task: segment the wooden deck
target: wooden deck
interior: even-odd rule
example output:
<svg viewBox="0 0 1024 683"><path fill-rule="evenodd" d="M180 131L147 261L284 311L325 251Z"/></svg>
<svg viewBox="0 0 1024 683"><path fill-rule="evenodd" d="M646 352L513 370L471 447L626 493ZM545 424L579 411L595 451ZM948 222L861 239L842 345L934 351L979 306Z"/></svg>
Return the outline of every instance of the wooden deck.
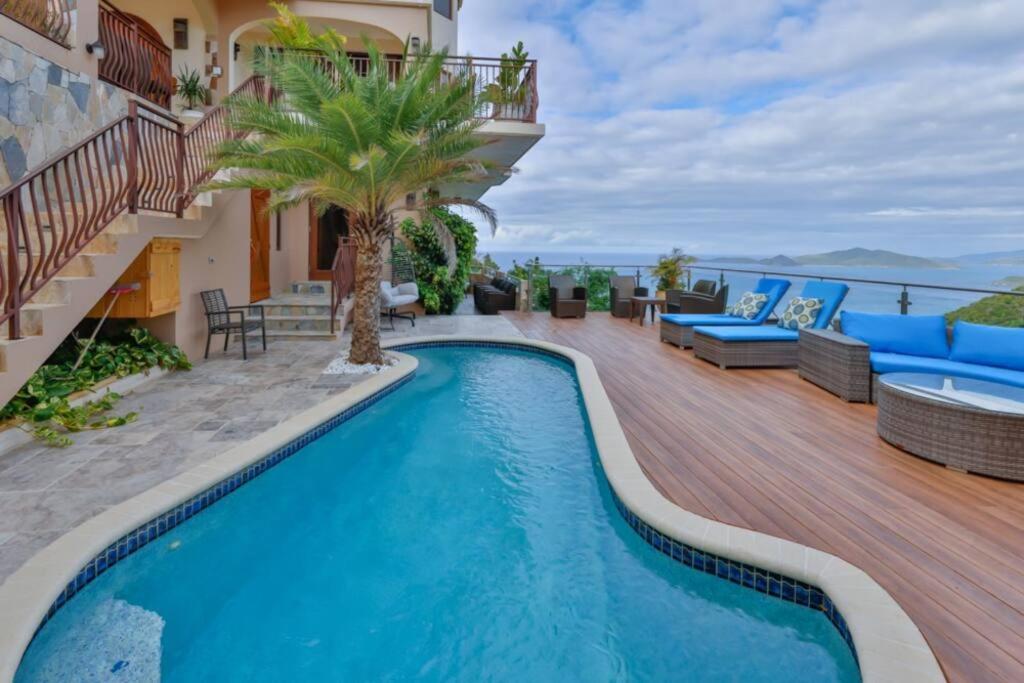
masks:
<svg viewBox="0 0 1024 683"><path fill-rule="evenodd" d="M840 556L864 569L893 595L921 628L951 681L1024 681L1024 485L955 472L897 450L877 438L874 406L847 404L785 370L721 370L659 340L657 327L591 313L585 320L556 320L545 314L505 313L527 336L573 347L592 356L636 456L655 486L680 506L707 517L796 541Z"/></svg>

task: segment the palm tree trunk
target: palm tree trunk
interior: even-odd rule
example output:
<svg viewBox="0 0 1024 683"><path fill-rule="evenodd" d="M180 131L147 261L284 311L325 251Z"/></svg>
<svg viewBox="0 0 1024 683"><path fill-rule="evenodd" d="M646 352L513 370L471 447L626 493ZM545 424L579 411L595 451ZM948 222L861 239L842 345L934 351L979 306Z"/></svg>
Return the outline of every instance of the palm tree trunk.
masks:
<svg viewBox="0 0 1024 683"><path fill-rule="evenodd" d="M356 252L355 295L352 340L348 361L355 364L383 364L384 360L380 344L380 285L383 267L383 245L381 239L360 240Z"/></svg>

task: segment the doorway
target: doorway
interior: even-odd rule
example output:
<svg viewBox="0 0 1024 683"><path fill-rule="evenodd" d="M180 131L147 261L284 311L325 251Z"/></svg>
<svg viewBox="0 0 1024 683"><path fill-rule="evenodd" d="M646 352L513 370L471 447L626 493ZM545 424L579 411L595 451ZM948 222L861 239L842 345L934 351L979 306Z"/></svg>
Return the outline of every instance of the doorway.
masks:
<svg viewBox="0 0 1024 683"><path fill-rule="evenodd" d="M255 302L269 298L271 290L270 275L270 218L267 208L269 203L270 191L253 189L251 193L250 279L250 302Z"/></svg>
<svg viewBox="0 0 1024 683"><path fill-rule="evenodd" d="M333 262L339 243L339 238L349 237L349 231L346 210L332 205L322 216L317 216L314 210L310 208L309 272L309 280L330 280Z"/></svg>

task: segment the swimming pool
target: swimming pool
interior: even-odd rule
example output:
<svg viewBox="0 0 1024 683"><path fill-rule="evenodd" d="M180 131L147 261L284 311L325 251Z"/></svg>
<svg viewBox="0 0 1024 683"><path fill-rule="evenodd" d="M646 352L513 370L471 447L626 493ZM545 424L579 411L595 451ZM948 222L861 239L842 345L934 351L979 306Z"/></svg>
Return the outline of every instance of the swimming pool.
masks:
<svg viewBox="0 0 1024 683"><path fill-rule="evenodd" d="M156 672L165 680L605 680L629 678L639 680L856 680L859 674L851 650L823 614L685 567L654 549L624 521L601 471L572 366L551 356L507 348L436 347L411 350L421 363L414 379L185 524L171 530L98 577L54 615L33 640L16 680L68 680L70 672L114 680L149 680Z"/></svg>

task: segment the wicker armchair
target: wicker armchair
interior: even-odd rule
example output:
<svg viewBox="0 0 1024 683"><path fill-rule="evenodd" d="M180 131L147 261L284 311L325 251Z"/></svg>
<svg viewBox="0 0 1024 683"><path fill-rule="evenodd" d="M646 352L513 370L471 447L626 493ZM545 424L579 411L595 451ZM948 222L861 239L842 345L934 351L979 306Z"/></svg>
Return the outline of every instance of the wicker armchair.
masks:
<svg viewBox="0 0 1024 683"><path fill-rule="evenodd" d="M574 280L571 276L555 275L549 278L550 311L552 316L558 318L585 318L587 305L587 288L576 286Z"/></svg>
<svg viewBox="0 0 1024 683"><path fill-rule="evenodd" d="M666 308L668 313L693 314L719 314L725 311L729 290L728 284L716 291L717 287L715 281L702 280L697 283L692 291L678 290L667 290L666 295ZM702 291L698 291L698 286L702 287Z"/></svg>
<svg viewBox="0 0 1024 683"><path fill-rule="evenodd" d="M610 294L611 314L616 317L630 318L632 303L631 298L635 296L649 296L649 288L637 286L637 279L632 276L617 276L610 279L611 290Z"/></svg>
<svg viewBox="0 0 1024 683"><path fill-rule="evenodd" d="M263 305L229 306L223 289L206 290L200 293L208 323L208 334L203 358L208 358L211 339L214 334L225 334L224 351L226 352L232 334L239 334L242 340L243 360L247 360L247 333L261 329L262 347L266 352L266 340L265 311ZM246 312L250 317L246 318Z"/></svg>

